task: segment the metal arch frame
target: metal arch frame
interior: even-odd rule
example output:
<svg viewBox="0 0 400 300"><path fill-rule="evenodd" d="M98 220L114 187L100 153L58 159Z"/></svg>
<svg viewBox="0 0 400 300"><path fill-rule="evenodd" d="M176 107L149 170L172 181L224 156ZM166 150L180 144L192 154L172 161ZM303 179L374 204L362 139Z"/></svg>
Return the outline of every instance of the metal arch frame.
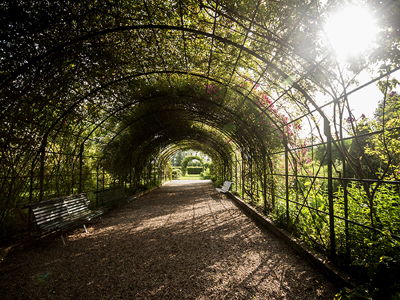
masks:
<svg viewBox="0 0 400 300"><path fill-rule="evenodd" d="M212 33L185 27L182 11L180 8L181 26L155 25L138 25L113 28L106 30L89 33L89 34L67 42L57 46L42 55L37 56L26 64L15 70L2 84L2 89L10 82L20 74L32 66L40 62L41 60L51 56L55 53L62 52L80 41L88 40L94 37L112 33L132 30L133 31L144 30L148 29L153 31L158 29L163 30L181 31L183 37L185 50L186 48L185 33L192 33L196 35L200 35L211 38L213 42L217 40L224 44L228 44L239 50L248 53L251 57L259 60L263 62L265 67L262 74L259 78L269 69L277 72L283 79L287 78L286 73L280 66L275 66L272 62L268 62L263 56L252 50L245 47L243 42L242 46L238 43L222 37L215 34L215 29ZM323 106L318 106L307 92L300 84L302 79L299 79L291 86L289 90L293 88L300 92L300 93L305 100L312 104L315 110L310 110L307 114L296 119L300 119L314 112L318 112L324 120L324 132L327 138L327 156L330 161L328 162L329 168L329 175L328 179L330 187L329 186L330 203L331 205L332 191L332 142L336 146L331 134L328 118L324 115L322 110ZM32 162L32 169L40 158L38 157L46 154L45 149L48 137L52 133L56 126L65 116L68 112L59 115L55 121L48 129L42 140L40 148ZM303 57L298 53L296 53L296 49L291 49L289 44L278 38L276 42L283 49L288 49L307 61L311 68L317 68L322 61L317 63L310 63L311 59ZM286 138L283 142L285 148L286 164L286 180L289 176L288 169L288 156L291 155L294 160L292 152L295 149L289 149L289 145ZM164 65L164 71L154 71L154 73L175 73L188 74L187 55L186 50L185 53L186 63L185 68L186 72L178 71L167 71ZM118 111L112 111L105 119L101 120L95 127L96 129L109 119L112 116L118 113ZM252 25L253 26L262 26L250 19L251 26L246 29L245 25L240 25L242 30L246 31L246 37ZM95 131L95 129L86 136L81 144L82 147L86 141ZM334 231L332 232L333 219L331 219L331 233L334 242ZM334 99L331 103L334 103L346 95L343 95ZM277 127L284 135L284 131L281 129L288 125L282 125ZM278 97L277 101L288 91L286 91ZM329 206L332 211L329 216L333 216L333 207ZM331 251L335 249L335 245L331 244ZM212 63L208 63L208 71L209 71ZM210 80L209 76L203 76L206 80ZM71 111L74 105L78 106L79 102L70 107ZM326 72L322 72L322 76L326 76ZM239 17L236 19L232 18L238 23ZM213 11L217 13L217 6ZM334 260L334 253L330 255ZM90 97L89 93L84 99ZM228 87L232 88L229 81ZM237 55L237 61L241 58ZM263 112L268 111L266 107ZM145 71L143 76L147 76ZM202 77L198 73L196 76ZM290 121L295 123L295 119ZM247 95L250 96L251 90ZM274 35L273 32L268 34ZM180 0L178 4L182 4ZM162 57L162 53L158 53ZM278 83L278 87L282 88ZM216 5L219 2L215 1ZM137 74L131 76L137 76ZM118 80L124 80L121 78Z"/></svg>
<svg viewBox="0 0 400 300"><path fill-rule="evenodd" d="M124 131L130 127L136 122L140 121L142 119L140 118L141 119L136 119L129 123L117 133L118 135L123 133ZM191 121L195 121L199 123L202 121L195 118L191 117L189 118L184 118L184 120ZM147 133L143 133L143 137L144 137L143 141L140 141L139 144L145 143L146 139L147 140L146 136L148 135ZM161 128L165 126L162 124L166 124L167 123L162 123L160 122L157 126L156 128ZM173 144L174 142L175 144L176 140L171 140L173 141L169 141L169 143ZM211 126L216 128L216 129L218 128L214 126L217 124L208 124ZM197 134L201 134L201 132L199 131L194 132ZM169 123L174 124L174 119ZM111 139L108 144L106 146L113 142L112 141ZM157 130L157 131L153 133L155 134L160 131ZM178 118L178 120L181 120L183 118ZM175 111L177 110L173 110L171 111ZM165 110L161 111L164 112L164 111Z"/></svg>
<svg viewBox="0 0 400 300"><path fill-rule="evenodd" d="M141 147L140 151L136 152L137 160L142 162L141 165L142 167L135 165L135 171L140 173L142 168L147 164L148 157L154 157L157 159L160 148L166 147L172 144L178 144L189 140L187 137L182 137L181 140L175 140L173 143L165 137L159 137ZM220 150L221 146L221 141L216 141L212 136L208 136L205 133L203 136L207 142L206 144L212 143L212 147L201 148L200 150L206 153L211 153L209 152L216 151L218 157L224 158L224 161L229 160L229 156L226 148ZM192 150L193 146L190 147ZM211 155L214 157L216 155ZM136 168L139 167L139 169Z"/></svg>
<svg viewBox="0 0 400 300"><path fill-rule="evenodd" d="M50 55L54 52L64 49L74 44L84 40L87 40L94 37L122 31L144 29L176 30L184 32L188 32L209 37L210 37L223 43L231 45L238 49L247 53L263 62L270 68L276 71L284 79L288 77L288 75L263 57L255 52L230 40L218 36L213 33L212 34L205 32L189 28L163 25L138 25L134 26L128 26L111 29L108 29L90 34L84 36L58 46L52 49L46 53L33 59L28 65L32 65L43 58ZM45 149L48 134L61 119L71 110L86 98L86 97L76 102L61 116L56 120L44 136L41 149ZM328 120L316 104L306 92L296 82L292 84L315 108L322 116L327 123ZM19 73L29 66L25 65L17 70L4 84L8 82ZM133 75L125 78L120 78L113 82L116 83L126 79L141 76L138 74ZM98 88L91 92L93 94L100 90L100 89L112 84L112 83L109 83L105 86ZM159 71L155 73L164 73ZM165 71L165 73L169 73L169 71ZM149 76L149 73L145 74Z"/></svg>
<svg viewBox="0 0 400 300"><path fill-rule="evenodd" d="M190 75L204 79L211 80L216 83L221 84L221 82L215 79L211 78L207 78L201 75L191 73L170 71L157 71L155 72L149 72L142 74L133 75L122 78L106 84L102 87L97 88L96 90L89 93L89 95L96 93L102 89L110 86L110 85L118 83L125 80L129 80L133 78L155 74L183 74ZM130 103L128 103L114 111L107 116L95 126L95 128L87 135L82 143L85 143L88 138L95 132L95 130L110 118L119 112L129 108L138 103L139 99L136 99ZM51 128L47 133L49 134L52 128L54 128L58 122L60 122L65 115L80 103L88 97L85 97L80 99L76 102L60 117L54 122ZM256 103L252 99L244 95L239 91L232 90L249 101L256 107ZM269 113L265 113L272 123L277 126L278 130L280 130L283 135L285 133L279 129L278 123L275 123L274 119L270 117ZM223 106L217 103L213 102L212 104L218 106L222 109L226 109ZM238 115L238 122L244 122ZM260 111L262 112L266 112L266 108ZM113 139L119 134L117 132ZM148 97L147 99L152 99L152 97ZM229 112L234 115L234 112Z"/></svg>
<svg viewBox="0 0 400 300"><path fill-rule="evenodd" d="M167 31L170 30L187 32L212 38L221 42L221 43L233 46L238 49L247 53L261 61L268 67L277 72L281 77L284 80L290 76L269 61L254 51L238 44L235 42L225 38L209 33L195 29L168 25L152 25L136 25L107 29L86 35L86 36L78 38L74 40L60 45L42 55L38 56L29 63L21 67L0 85L0 90L3 88L25 70L42 59L60 50L62 50L79 42L90 39L95 37L113 33L143 29L158 29ZM324 113L303 88L295 81L292 86L299 91L303 95L305 99L311 103L324 119L327 119ZM156 73L162 73L160 70ZM132 75L136 77L138 75Z"/></svg>
<svg viewBox="0 0 400 300"><path fill-rule="evenodd" d="M273 65L259 55L249 49L246 48L224 38L219 37L214 34L210 34L196 30L190 29L181 28L177 28L174 26L163 26L147 25L145 26L131 26L124 28L120 28L112 30L108 30L83 37L78 39L73 42L68 43L63 45L62 48L66 47L75 42L82 40L88 39L92 37L108 33L129 30L134 30L146 28L151 29L179 30L186 31L197 34L201 34L212 38L218 40L223 43L230 44L239 49L246 52L262 61L267 64L267 67L270 67L279 73L283 78L287 78L286 74L278 68ZM98 91L114 83L116 83L126 79L137 77L141 75L149 75L150 73L144 74L137 74L123 78L118 79L114 82L108 83L104 86L97 88L86 96L76 102L56 120L44 136L41 148L44 148L47 141L47 136L60 120L62 120L64 116L81 102L92 94L94 94ZM299 90L314 106L318 111L318 108L312 100L302 88L296 83L292 85ZM163 71L158 71L154 73L170 73L169 71L161 72ZM177 71L172 73L178 73ZM245 98L249 99L248 97Z"/></svg>

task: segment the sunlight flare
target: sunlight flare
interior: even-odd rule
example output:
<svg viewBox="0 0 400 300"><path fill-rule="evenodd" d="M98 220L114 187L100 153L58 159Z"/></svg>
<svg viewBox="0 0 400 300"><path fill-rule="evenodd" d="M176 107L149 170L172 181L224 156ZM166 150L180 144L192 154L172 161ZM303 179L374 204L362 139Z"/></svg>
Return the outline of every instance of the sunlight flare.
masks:
<svg viewBox="0 0 400 300"><path fill-rule="evenodd" d="M339 11L330 18L326 24L324 29L327 37L338 59L345 59L351 56L359 55L369 48L373 46L378 29L375 21L371 13L365 8L350 5Z"/></svg>

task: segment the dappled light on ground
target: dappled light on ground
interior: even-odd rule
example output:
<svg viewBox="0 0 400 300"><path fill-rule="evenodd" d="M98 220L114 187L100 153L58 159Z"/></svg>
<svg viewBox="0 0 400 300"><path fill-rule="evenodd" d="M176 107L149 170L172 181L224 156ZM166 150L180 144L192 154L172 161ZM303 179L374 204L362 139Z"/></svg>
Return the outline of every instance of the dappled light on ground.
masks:
<svg viewBox="0 0 400 300"><path fill-rule="evenodd" d="M67 243L64 247L59 239L43 242L38 246L10 256L1 265L1 280L0 287L6 299L190 299L332 299L337 289L315 270L272 234L259 228L224 195L218 194L209 181L172 181L166 185L104 216L101 224L98 220L88 227L88 234L78 230L67 236Z"/></svg>

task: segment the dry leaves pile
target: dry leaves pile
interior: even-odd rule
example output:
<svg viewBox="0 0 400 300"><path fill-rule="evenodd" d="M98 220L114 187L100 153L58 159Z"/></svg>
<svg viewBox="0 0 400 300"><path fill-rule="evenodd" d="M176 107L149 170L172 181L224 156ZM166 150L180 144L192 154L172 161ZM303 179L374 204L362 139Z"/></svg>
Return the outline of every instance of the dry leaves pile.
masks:
<svg viewBox="0 0 400 300"><path fill-rule="evenodd" d="M208 181L174 181L112 212L88 226L88 234L79 229L67 235L65 247L60 240L43 241L37 246L9 256L0 265L0 288L3 299L228 299L331 299L339 290L271 233L259 228L224 195L218 194Z"/></svg>

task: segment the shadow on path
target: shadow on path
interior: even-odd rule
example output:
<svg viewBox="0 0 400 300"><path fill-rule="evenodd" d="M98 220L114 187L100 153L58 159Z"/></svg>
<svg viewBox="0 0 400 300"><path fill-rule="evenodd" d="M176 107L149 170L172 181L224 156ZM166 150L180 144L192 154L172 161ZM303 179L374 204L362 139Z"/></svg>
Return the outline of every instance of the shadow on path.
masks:
<svg viewBox="0 0 400 300"><path fill-rule="evenodd" d="M83 233L80 229L67 236L67 245L63 246L59 239L43 242L38 246L13 255L0 264L0 288L4 299L233 299L332 299L337 289L320 274L271 233L258 227L225 196L218 193L209 181L173 181L114 211L103 217L103 223L97 222L88 227L89 233Z"/></svg>

